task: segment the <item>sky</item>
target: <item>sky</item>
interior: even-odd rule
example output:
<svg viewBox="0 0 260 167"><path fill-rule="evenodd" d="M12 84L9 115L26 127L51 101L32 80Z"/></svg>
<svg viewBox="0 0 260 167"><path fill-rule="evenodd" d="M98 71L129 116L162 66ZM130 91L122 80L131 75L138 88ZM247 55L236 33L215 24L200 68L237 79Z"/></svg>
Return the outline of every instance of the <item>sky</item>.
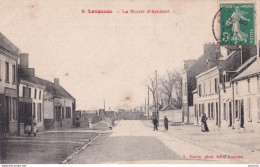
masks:
<svg viewBox="0 0 260 167"><path fill-rule="evenodd" d="M218 1L210 0L185 0L181 1L175 0L115 0L111 1L101 0L47 0L43 1L29 0L15 0L11 2L7 0L0 0L0 31L24 53L29 53L29 67L35 68L37 76L51 81L55 78L59 78L61 84L77 101L76 109L96 109L103 108L103 101L106 100L106 109L131 108L144 104L147 93L148 76L153 74L157 69L159 77L174 69L182 69L184 59L196 59L203 54L203 45L207 42L216 42L212 34L212 21L218 9ZM147 9L170 10L169 14L148 14L116 13L116 11L129 10L149 10ZM82 10L113 10L113 14L104 14L82 13Z"/></svg>

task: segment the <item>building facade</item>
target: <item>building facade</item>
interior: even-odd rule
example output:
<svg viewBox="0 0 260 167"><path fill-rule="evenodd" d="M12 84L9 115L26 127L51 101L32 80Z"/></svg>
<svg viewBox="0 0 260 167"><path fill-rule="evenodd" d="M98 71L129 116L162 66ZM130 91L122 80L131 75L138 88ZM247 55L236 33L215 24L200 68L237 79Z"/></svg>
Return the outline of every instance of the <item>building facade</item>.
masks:
<svg viewBox="0 0 260 167"><path fill-rule="evenodd" d="M19 130L18 125L18 114L17 110L18 106L18 100L17 79L18 81L17 74L18 61L20 54L20 49L18 48L13 44L1 33L0 34L0 137L7 134L11 135L15 135L18 134Z"/></svg>
<svg viewBox="0 0 260 167"><path fill-rule="evenodd" d="M258 59L251 65L240 74L235 77L231 82L232 83L233 95L233 100L234 98L233 105L234 107L232 116L233 128L238 129L243 128L247 130L251 130L260 133L260 60L258 56Z"/></svg>
<svg viewBox="0 0 260 167"><path fill-rule="evenodd" d="M222 56L220 52L220 47L216 44L212 43L204 44L204 51L203 55L196 60L193 64L189 62L188 64L184 62L184 70L182 73L182 81L183 87L182 85L183 99L183 109L182 107L183 115L182 122L189 123L194 123L194 119L192 119L195 115L195 111L193 107L193 93L192 93L196 88L196 76L201 73L206 71L210 68L216 66L217 60Z"/></svg>
<svg viewBox="0 0 260 167"><path fill-rule="evenodd" d="M55 78L53 83L49 81L36 77L36 81L40 84L46 88L43 95L44 108L44 129L47 130L57 128L72 128L74 124L74 113L76 104L76 100L59 84L59 79Z"/></svg>

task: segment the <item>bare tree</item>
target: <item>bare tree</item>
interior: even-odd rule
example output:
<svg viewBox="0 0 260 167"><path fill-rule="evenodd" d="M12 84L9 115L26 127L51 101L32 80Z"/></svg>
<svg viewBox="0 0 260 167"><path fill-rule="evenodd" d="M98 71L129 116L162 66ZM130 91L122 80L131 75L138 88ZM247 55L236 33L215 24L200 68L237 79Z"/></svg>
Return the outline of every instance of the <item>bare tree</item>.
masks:
<svg viewBox="0 0 260 167"><path fill-rule="evenodd" d="M180 73L177 71L175 70L171 72L167 71L167 77L161 78L160 77L159 84L159 90L164 96L165 97L164 100L168 105L174 106L177 108L181 108L182 106L182 81Z"/></svg>
<svg viewBox="0 0 260 167"><path fill-rule="evenodd" d="M152 93L153 99L153 103L155 106L156 101L155 97L156 99L156 78L157 77L153 76L154 77L148 76L149 81L148 82L148 87L151 93Z"/></svg>

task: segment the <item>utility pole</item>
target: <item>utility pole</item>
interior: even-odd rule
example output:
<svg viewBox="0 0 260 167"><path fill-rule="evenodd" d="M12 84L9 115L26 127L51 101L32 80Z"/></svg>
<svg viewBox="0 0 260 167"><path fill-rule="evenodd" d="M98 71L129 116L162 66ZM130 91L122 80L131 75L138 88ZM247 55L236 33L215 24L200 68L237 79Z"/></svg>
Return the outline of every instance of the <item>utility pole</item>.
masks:
<svg viewBox="0 0 260 167"><path fill-rule="evenodd" d="M149 84L148 86L148 121L149 119Z"/></svg>
<svg viewBox="0 0 260 167"><path fill-rule="evenodd" d="M146 116L146 97L145 99L145 103L144 110Z"/></svg>
<svg viewBox="0 0 260 167"><path fill-rule="evenodd" d="M158 123L158 128L159 126L159 114L158 101L158 88L157 75L157 70L155 70L155 73L156 77L155 75L156 79L156 101L155 99L156 103L155 107L156 105L156 112Z"/></svg>

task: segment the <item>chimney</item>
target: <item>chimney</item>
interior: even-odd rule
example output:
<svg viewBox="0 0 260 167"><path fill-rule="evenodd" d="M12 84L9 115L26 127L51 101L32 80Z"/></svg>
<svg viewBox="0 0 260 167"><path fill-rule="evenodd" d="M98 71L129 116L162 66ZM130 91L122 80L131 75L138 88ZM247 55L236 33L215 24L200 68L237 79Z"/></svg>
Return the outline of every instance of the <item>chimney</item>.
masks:
<svg viewBox="0 0 260 167"><path fill-rule="evenodd" d="M23 68L28 68L28 58L29 54L27 53L21 53L20 56L20 67Z"/></svg>
<svg viewBox="0 0 260 167"><path fill-rule="evenodd" d="M54 78L54 83L55 85L59 85L59 78Z"/></svg>
<svg viewBox="0 0 260 167"><path fill-rule="evenodd" d="M27 72L28 70L28 76L32 78L33 77L35 77L35 68L28 68Z"/></svg>

